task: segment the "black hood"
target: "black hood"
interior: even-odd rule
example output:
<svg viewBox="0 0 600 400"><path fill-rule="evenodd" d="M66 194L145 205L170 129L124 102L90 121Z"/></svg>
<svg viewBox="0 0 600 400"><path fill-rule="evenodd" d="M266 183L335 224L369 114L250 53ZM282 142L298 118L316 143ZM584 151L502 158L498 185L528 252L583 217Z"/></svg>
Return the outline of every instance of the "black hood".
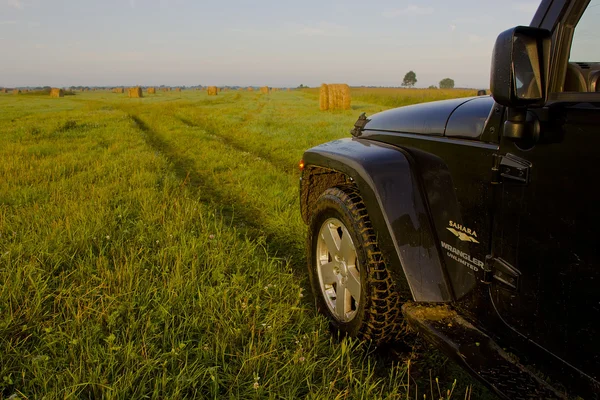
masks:
<svg viewBox="0 0 600 400"><path fill-rule="evenodd" d="M482 116L485 120L489 111L493 104L493 99L488 96L484 97L476 97L455 99L423 103L402 107L385 111L368 117L370 120L365 127L365 131L383 131L430 135L440 136L444 135L449 117L457 108L466 103L473 101L480 104L487 109Z"/></svg>

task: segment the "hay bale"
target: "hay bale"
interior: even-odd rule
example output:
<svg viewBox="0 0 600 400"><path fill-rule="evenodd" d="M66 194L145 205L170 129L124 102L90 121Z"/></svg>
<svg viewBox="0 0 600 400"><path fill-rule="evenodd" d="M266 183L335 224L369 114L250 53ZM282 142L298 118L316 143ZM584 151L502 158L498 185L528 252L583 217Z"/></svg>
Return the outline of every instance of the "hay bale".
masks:
<svg viewBox="0 0 600 400"><path fill-rule="evenodd" d="M213 95L217 95L218 93L218 88L215 86L210 86L207 88L207 92L209 96Z"/></svg>
<svg viewBox="0 0 600 400"><path fill-rule="evenodd" d="M113 93L122 94L124 93L124 88L120 87L116 87L118 88L113 88Z"/></svg>
<svg viewBox="0 0 600 400"><path fill-rule="evenodd" d="M181 92L182 89L179 87L178 87L174 90L177 92Z"/></svg>
<svg viewBox="0 0 600 400"><path fill-rule="evenodd" d="M50 95L50 97L55 98L59 98L64 97L64 93L63 89L57 88L51 88Z"/></svg>
<svg viewBox="0 0 600 400"><path fill-rule="evenodd" d="M346 110L350 110L351 108L351 98L350 89L348 85L347 84L344 84L340 85L340 90L342 98L341 100L342 104L342 109Z"/></svg>
<svg viewBox="0 0 600 400"><path fill-rule="evenodd" d="M3 87L0 91L3 93L6 93L4 94L8 93L8 89L4 88Z"/></svg>
<svg viewBox="0 0 600 400"><path fill-rule="evenodd" d="M147 89L147 93L150 94L156 94L156 88L154 87L150 87L148 88Z"/></svg>
<svg viewBox="0 0 600 400"><path fill-rule="evenodd" d="M338 98L338 88L336 84L328 84L328 101L329 99L328 108L330 110L332 110L336 109L336 106L338 102L337 96Z"/></svg>
<svg viewBox="0 0 600 400"><path fill-rule="evenodd" d="M249 87L248 86L247 91L254 91L254 88L253 87Z"/></svg>
<svg viewBox="0 0 600 400"><path fill-rule="evenodd" d="M329 89L327 84L323 83L320 88L319 101L319 107L321 111L325 111L329 109Z"/></svg>
<svg viewBox="0 0 600 400"><path fill-rule="evenodd" d="M260 92L263 94L269 94L269 88L268 86L264 86L260 88Z"/></svg>
<svg viewBox="0 0 600 400"><path fill-rule="evenodd" d="M16 95L21 93L21 90L17 89L13 89L12 94Z"/></svg>
<svg viewBox="0 0 600 400"><path fill-rule="evenodd" d="M350 89L347 84L322 84L320 89L319 104L320 110L334 110L338 109L347 110L351 109L351 100Z"/></svg>
<svg viewBox="0 0 600 400"><path fill-rule="evenodd" d="M143 96L143 95L141 87L137 86L138 87L134 87L128 88L128 97L131 98L142 98Z"/></svg>

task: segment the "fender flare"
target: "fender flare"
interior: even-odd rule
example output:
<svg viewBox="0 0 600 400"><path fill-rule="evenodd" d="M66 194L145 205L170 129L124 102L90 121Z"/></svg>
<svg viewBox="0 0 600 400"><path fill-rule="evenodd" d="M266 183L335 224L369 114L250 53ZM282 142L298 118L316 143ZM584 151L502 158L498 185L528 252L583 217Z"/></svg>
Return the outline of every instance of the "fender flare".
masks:
<svg viewBox="0 0 600 400"><path fill-rule="evenodd" d="M307 150L303 158L305 166L301 180L301 208L306 221L310 212L306 192L310 191L310 173L316 168L339 172L344 175L356 185L361 195L378 238L379 246L389 265L390 274L401 291L409 288L415 301L432 302L448 302L453 300L452 291L437 244L422 186L414 167L414 163L408 154L399 148L379 142L357 138L349 138L329 142ZM317 198L322 192L317 184Z"/></svg>

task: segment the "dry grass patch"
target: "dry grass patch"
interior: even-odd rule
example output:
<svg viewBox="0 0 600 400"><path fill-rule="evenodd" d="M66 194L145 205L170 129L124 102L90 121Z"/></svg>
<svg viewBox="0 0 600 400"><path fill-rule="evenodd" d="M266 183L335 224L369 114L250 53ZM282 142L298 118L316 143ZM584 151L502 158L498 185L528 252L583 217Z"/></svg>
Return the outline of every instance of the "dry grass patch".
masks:
<svg viewBox="0 0 600 400"><path fill-rule="evenodd" d="M207 88L207 92L209 96L212 95L217 95L218 93L218 88L215 86L210 86Z"/></svg>

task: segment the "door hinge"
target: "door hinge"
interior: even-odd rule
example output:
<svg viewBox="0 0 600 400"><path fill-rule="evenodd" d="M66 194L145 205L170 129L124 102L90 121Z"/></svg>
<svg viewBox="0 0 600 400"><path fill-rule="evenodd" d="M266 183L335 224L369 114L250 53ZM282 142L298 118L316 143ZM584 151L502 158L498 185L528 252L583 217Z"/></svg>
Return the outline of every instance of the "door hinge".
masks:
<svg viewBox="0 0 600 400"><path fill-rule="evenodd" d="M493 283L497 283L503 287L515 291L519 290L519 287L521 272L506 261L501 258L493 257L492 255L488 255L485 260L484 269L484 276L482 282L488 284Z"/></svg>
<svg viewBox="0 0 600 400"><path fill-rule="evenodd" d="M354 126L355 127L351 130L351 134L355 137L358 137L362 135L363 130L364 130L367 123L371 121L371 120L366 117L366 113L362 112L360 115Z"/></svg>
<svg viewBox="0 0 600 400"><path fill-rule="evenodd" d="M499 184L505 181L510 181L526 185L530 180L530 171L532 164L528 161L509 153L505 155L494 154L491 184Z"/></svg>

